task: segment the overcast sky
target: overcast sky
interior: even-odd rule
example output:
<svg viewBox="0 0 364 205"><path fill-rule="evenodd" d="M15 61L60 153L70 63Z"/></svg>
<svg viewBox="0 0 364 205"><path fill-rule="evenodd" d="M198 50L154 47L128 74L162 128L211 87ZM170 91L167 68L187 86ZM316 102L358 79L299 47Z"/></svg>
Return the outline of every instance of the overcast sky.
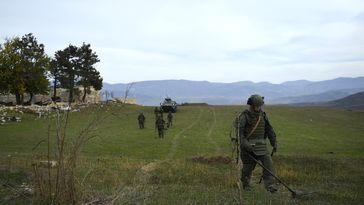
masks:
<svg viewBox="0 0 364 205"><path fill-rule="evenodd" d="M249 0L223 1L183 0L178 1L172 0L159 1L155 0L105 1L48 0L44 1L34 0L0 0L0 42L3 43L5 38L23 35L32 32L40 42L45 44L47 53L52 56L56 50L65 49L69 44L80 45L84 42L90 43L92 48L98 54L101 61L97 66L105 81L110 83L168 79L206 80L217 82L231 82L249 80L256 82L265 81L276 83L292 80L304 79L317 81L339 77L347 77L364 76L364 0Z"/></svg>

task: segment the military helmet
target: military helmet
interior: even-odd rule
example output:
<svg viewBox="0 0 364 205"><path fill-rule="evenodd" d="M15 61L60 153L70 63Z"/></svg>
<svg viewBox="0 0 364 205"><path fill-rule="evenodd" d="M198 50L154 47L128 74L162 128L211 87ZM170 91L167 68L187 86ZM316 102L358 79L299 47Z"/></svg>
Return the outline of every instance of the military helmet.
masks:
<svg viewBox="0 0 364 205"><path fill-rule="evenodd" d="M256 94L251 96L250 96L247 102L248 105L255 106L262 106L264 103L264 97Z"/></svg>

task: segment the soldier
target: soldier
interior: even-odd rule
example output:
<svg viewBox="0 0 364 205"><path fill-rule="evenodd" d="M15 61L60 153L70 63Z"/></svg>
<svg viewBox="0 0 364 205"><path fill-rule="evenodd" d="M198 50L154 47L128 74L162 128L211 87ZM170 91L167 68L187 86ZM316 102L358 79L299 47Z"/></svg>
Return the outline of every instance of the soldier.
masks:
<svg viewBox="0 0 364 205"><path fill-rule="evenodd" d="M168 121L167 124L167 128L172 127L173 121L172 123L173 119L173 116L171 112L169 112L167 116Z"/></svg>
<svg viewBox="0 0 364 205"><path fill-rule="evenodd" d="M138 119L139 127L140 129L144 129L144 127L145 119L146 119L143 113L142 112L138 115Z"/></svg>
<svg viewBox="0 0 364 205"><path fill-rule="evenodd" d="M159 138L164 138L164 129L165 121L164 121L162 116L158 116L156 121L155 124L156 129L158 129L158 134Z"/></svg>
<svg viewBox="0 0 364 205"><path fill-rule="evenodd" d="M162 112L160 108L156 107L155 106L154 112L156 119L157 119L160 114L162 116L163 113Z"/></svg>
<svg viewBox="0 0 364 205"><path fill-rule="evenodd" d="M236 117L236 133L240 140L240 157L243 163L243 167L241 171L241 180L244 190L251 191L252 187L250 184L250 179L253 171L257 163L252 158L262 162L265 167L271 171L273 171L273 166L271 157L268 152L266 144L267 136L273 149L273 153L277 151L277 146L276 135L268 119L266 114L262 109L264 102L264 97L257 95L253 95L248 99L247 104L251 106ZM262 178L263 178L266 190L272 193L278 191L274 185L274 179L268 172L263 169L263 173Z"/></svg>

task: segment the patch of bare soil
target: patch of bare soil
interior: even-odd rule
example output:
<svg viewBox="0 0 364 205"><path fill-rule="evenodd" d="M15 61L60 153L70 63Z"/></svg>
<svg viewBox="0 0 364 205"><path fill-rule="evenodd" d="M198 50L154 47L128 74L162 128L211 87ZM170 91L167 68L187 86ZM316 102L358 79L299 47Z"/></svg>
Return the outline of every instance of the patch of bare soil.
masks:
<svg viewBox="0 0 364 205"><path fill-rule="evenodd" d="M200 163L211 164L230 164L232 161L231 157L227 156L198 156L190 159L191 161Z"/></svg>

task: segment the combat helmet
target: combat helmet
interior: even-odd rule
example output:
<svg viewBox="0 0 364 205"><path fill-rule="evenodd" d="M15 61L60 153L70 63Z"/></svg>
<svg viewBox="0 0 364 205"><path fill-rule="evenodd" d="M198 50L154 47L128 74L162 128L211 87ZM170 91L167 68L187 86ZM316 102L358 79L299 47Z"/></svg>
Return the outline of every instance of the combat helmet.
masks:
<svg viewBox="0 0 364 205"><path fill-rule="evenodd" d="M252 95L251 95L248 100L247 103L248 105L253 106L262 106L264 103L264 97L256 94Z"/></svg>

